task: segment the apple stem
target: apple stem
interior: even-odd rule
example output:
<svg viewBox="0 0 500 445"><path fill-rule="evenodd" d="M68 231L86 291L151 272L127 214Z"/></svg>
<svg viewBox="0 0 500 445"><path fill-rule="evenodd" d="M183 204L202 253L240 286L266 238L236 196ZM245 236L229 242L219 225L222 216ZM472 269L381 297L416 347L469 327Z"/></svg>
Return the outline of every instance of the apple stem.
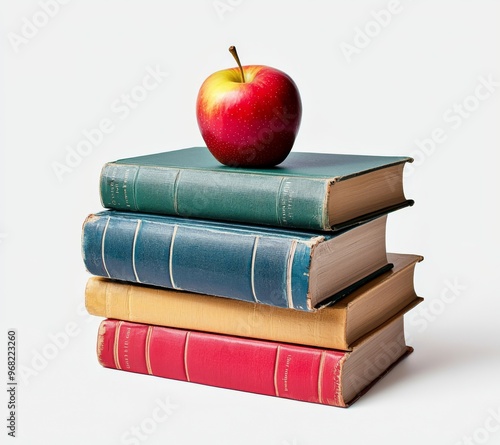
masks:
<svg viewBox="0 0 500 445"><path fill-rule="evenodd" d="M232 54L238 65L240 70L241 77L242 83L246 83L245 82L244 72L238 55L236 49L236 47L232 45L229 48L230 53Z"/></svg>

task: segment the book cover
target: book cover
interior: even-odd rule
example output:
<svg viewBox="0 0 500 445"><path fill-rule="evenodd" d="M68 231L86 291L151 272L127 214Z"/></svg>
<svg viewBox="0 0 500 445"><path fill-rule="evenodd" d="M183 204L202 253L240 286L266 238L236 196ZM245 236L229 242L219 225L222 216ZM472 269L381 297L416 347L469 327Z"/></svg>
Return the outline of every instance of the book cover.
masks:
<svg viewBox="0 0 500 445"><path fill-rule="evenodd" d="M121 282L100 277L91 277L88 281L85 292L85 302L87 310L91 315L148 324L284 342L351 351L354 343L393 317L406 313L422 300L416 294L413 283L415 264L422 260L422 256L390 253L387 258L393 265L392 269L374 278L338 301L313 312L306 312L247 302L155 287Z"/></svg>
<svg viewBox="0 0 500 445"><path fill-rule="evenodd" d="M219 164L205 147L194 147L185 149L123 159L105 164L100 175L100 195L103 206L117 210L162 214L194 218L222 220L295 228L322 230L332 230L413 204L404 196L402 175L405 163L413 160L408 157L291 152L285 161L277 167L262 169L235 168Z"/></svg>
<svg viewBox="0 0 500 445"><path fill-rule="evenodd" d="M104 211L89 216L83 224L82 251L85 266L91 274L124 281L140 283L302 310L311 310L323 300L388 265L385 241L386 215L339 232L292 231L271 227L238 225L219 222L115 211Z"/></svg>
<svg viewBox="0 0 500 445"><path fill-rule="evenodd" d="M98 336L97 353L100 364L105 367L137 373L259 394L342 407L348 406L362 394L397 362L412 350L405 344L403 324L403 317L391 321L363 340L350 352L236 337L107 319L101 323Z"/></svg>

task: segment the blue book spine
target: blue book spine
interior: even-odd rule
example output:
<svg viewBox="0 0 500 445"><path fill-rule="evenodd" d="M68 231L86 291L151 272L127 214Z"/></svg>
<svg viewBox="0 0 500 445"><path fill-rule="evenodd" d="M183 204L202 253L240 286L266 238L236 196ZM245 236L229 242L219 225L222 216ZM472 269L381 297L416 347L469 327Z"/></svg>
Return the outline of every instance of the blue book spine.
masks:
<svg viewBox="0 0 500 445"><path fill-rule="evenodd" d="M307 300L309 271L311 259L311 246L304 239L259 232L231 230L211 224L190 224L183 218L151 217L146 215L108 211L89 216L83 225L82 252L86 268L92 274L119 280L176 289L301 310L309 310Z"/></svg>

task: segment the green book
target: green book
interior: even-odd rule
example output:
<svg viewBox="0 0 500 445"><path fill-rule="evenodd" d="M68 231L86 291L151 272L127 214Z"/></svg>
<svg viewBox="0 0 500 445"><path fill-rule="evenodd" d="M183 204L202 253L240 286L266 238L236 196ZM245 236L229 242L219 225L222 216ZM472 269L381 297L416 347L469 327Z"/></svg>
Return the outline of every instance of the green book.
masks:
<svg viewBox="0 0 500 445"><path fill-rule="evenodd" d="M228 167L221 164L213 157L206 147L195 147L123 159L104 164L100 179L100 193L103 206L110 209L259 224L292 228L328 231L342 228L414 204L405 198L403 186L403 171L405 163L413 161L410 157L291 152L284 162L277 167L262 169Z"/></svg>

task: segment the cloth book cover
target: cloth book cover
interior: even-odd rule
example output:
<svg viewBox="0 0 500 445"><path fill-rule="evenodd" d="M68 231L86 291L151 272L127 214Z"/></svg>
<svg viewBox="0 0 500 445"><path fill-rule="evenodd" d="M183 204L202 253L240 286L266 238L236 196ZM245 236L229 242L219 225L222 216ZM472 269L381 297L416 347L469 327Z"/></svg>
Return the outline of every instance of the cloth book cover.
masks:
<svg viewBox="0 0 500 445"><path fill-rule="evenodd" d="M100 325L97 346L98 361L105 367L154 376L278 397L342 407L348 406L391 369L395 364L413 350L405 344L402 316L392 320L364 339L350 352L244 338L194 331L154 326L109 319L103 321Z"/></svg>
<svg viewBox="0 0 500 445"><path fill-rule="evenodd" d="M104 211L89 216L83 224L82 249L85 266L91 274L124 281L140 283L302 310L311 310L322 301L387 266L388 262L385 243L386 215L338 232L322 232L287 230L273 227L238 225L221 222L114 211Z"/></svg>
<svg viewBox="0 0 500 445"><path fill-rule="evenodd" d="M273 168L257 169L227 167L217 162L205 146L122 159L104 164L100 179L100 193L103 206L117 210L155 213L194 218L222 220L295 228L323 230L332 230L413 204L404 196L402 175L404 164L412 161L410 157L291 152L283 163Z"/></svg>

